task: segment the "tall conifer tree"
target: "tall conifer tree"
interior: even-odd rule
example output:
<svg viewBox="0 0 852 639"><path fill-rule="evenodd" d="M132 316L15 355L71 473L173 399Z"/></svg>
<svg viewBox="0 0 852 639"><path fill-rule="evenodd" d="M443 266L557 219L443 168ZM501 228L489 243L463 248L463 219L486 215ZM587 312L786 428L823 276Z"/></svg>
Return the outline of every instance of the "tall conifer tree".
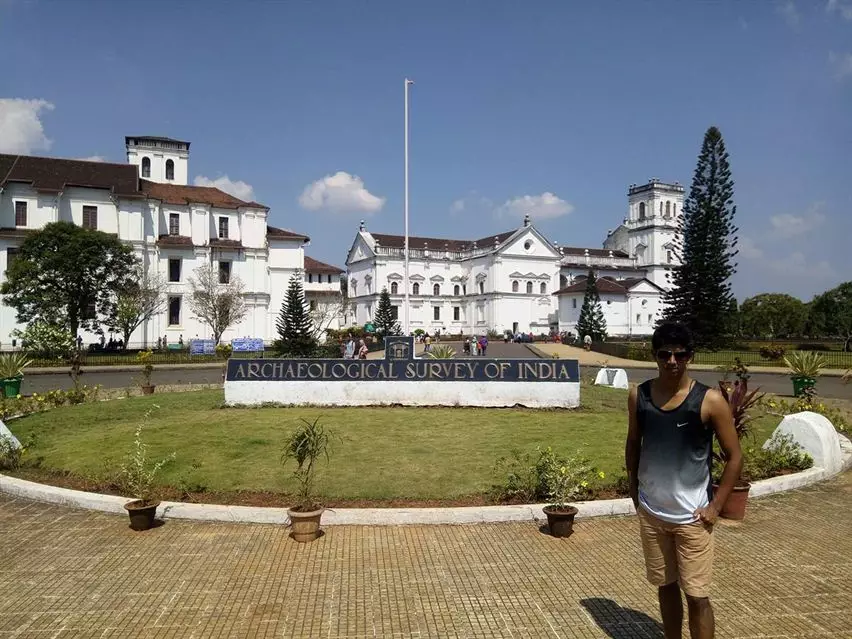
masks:
<svg viewBox="0 0 852 639"><path fill-rule="evenodd" d="M398 322L394 315L393 308L391 303L390 294L385 287L381 292L377 309L373 322L377 333L381 339L386 336L400 335L400 327Z"/></svg>
<svg viewBox="0 0 852 639"><path fill-rule="evenodd" d="M582 341L587 334L596 342L605 340L607 336L607 328L597 287L597 280L594 271L590 269L586 281L586 287L584 299L577 325L578 336Z"/></svg>
<svg viewBox="0 0 852 639"><path fill-rule="evenodd" d="M733 185L728 156L720 131L714 126L706 131L689 195L682 208L675 245L681 263L672 269L671 288L666 294L663 321L675 321L685 324L692 330L697 345L712 349L722 348L733 323L733 310L730 278L736 272L737 230L733 222L736 210L733 200Z"/></svg>
<svg viewBox="0 0 852 639"><path fill-rule="evenodd" d="M279 338L275 343L275 349L279 355L294 357L309 357L314 354L316 343L312 336L311 321L306 308L301 273L297 272L290 279L286 296L276 323Z"/></svg>

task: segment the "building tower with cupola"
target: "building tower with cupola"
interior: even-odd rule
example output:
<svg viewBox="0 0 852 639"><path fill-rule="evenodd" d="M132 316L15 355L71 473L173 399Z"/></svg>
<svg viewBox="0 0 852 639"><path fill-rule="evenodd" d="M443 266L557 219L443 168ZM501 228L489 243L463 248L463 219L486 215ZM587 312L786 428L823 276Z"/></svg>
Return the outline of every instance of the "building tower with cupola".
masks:
<svg viewBox="0 0 852 639"><path fill-rule="evenodd" d="M149 136L126 136L126 142L127 162L138 167L139 176L144 179L155 182L169 184L188 185L188 160L190 143L165 137Z"/></svg>

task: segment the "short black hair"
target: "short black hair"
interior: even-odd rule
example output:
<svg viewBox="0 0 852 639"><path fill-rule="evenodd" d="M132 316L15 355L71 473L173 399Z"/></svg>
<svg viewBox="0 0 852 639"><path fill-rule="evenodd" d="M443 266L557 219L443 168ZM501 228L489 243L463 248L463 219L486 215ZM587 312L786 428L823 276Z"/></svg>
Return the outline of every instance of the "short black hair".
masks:
<svg viewBox="0 0 852 639"><path fill-rule="evenodd" d="M682 347L689 352L693 352L694 348L694 341L692 333L688 327L682 324L675 322L666 322L659 325L654 332L652 339L652 347L655 352L665 345L677 345Z"/></svg>

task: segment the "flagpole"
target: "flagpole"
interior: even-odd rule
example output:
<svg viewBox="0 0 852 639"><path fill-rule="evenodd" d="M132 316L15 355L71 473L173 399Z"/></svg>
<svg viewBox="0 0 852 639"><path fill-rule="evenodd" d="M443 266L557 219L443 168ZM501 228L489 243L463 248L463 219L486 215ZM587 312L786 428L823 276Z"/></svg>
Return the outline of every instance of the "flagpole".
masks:
<svg viewBox="0 0 852 639"><path fill-rule="evenodd" d="M405 292L404 315L404 332L406 336L410 335L410 310L409 297L410 293L409 270L409 86L415 82L405 77L404 84L404 219L405 234L404 241L404 282Z"/></svg>

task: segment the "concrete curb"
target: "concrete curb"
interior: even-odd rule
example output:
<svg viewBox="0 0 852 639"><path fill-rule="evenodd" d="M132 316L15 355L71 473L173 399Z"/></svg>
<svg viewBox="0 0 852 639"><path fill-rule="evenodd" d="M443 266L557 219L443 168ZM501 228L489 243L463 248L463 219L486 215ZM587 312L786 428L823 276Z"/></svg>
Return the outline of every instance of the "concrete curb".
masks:
<svg viewBox="0 0 852 639"><path fill-rule="evenodd" d="M435 508L351 508L327 509L323 518L323 525L410 525L463 524L539 521L545 519L542 509L545 504ZM123 497L86 492L45 485L0 474L0 491L21 498L110 513L125 513L123 505L132 500ZM162 502L157 512L160 518L240 523L288 524L287 509L275 508L169 502ZM801 472L759 481L752 484L750 496L755 498L804 487L827 479L835 475L822 468L815 467ZM631 499L619 499L576 502L579 518L633 514L635 511ZM843 459L842 472L852 467L852 442L838 433Z"/></svg>

